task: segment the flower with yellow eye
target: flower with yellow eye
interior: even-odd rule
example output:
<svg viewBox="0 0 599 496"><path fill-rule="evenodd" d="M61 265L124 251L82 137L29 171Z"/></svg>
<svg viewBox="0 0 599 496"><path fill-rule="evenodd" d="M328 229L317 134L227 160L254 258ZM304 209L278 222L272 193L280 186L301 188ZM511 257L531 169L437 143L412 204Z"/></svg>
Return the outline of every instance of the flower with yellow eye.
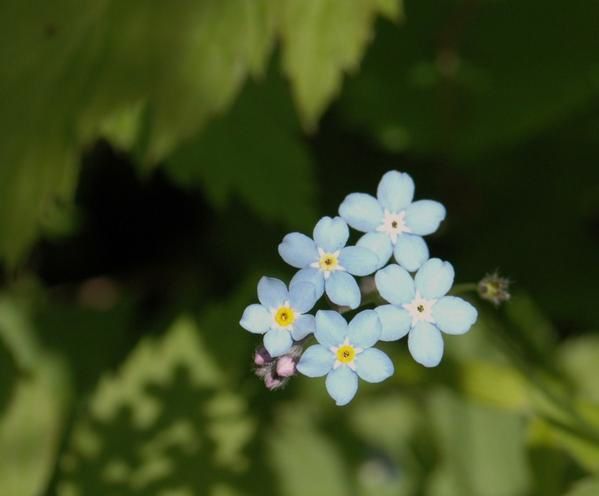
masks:
<svg viewBox="0 0 599 496"><path fill-rule="evenodd" d="M381 340L386 341L397 340L408 334L408 347L413 359L427 367L433 367L439 364L443 354L444 344L441 332L448 334L462 334L468 331L477 319L477 311L471 304L460 298L446 295L453 283L454 271L450 263L434 258L424 263L413 278L404 268L394 264L388 266L376 272L375 283L380 296L391 304L377 307L376 309L382 324Z"/></svg>
<svg viewBox="0 0 599 496"><path fill-rule="evenodd" d="M283 282L274 278L262 277L258 285L258 298L261 304L252 304L246 308L239 324L251 333L264 334L264 345L269 354L273 357L278 357L289 351L295 341L303 339L315 329L314 316L305 313L311 310L317 300L316 292L313 285L305 282L297 284L288 290Z"/></svg>
<svg viewBox="0 0 599 496"><path fill-rule="evenodd" d="M357 242L356 246L370 248L379 258L379 268L383 267L393 255L398 264L411 272L416 271L429 257L429 250L422 236L435 232L446 214L444 206L438 202L430 200L413 201L415 187L412 179L408 174L389 170L381 179L378 185L376 198L366 193L353 193L348 195L340 205L339 212L348 225L357 230L366 233Z"/></svg>
<svg viewBox="0 0 599 496"><path fill-rule="evenodd" d="M285 262L294 267L300 269L290 283L290 288L300 282L306 282L315 285L319 299L325 291L330 300L335 304L355 308L359 306L361 299L360 290L354 276L365 276L373 273L378 265L378 258L370 249L362 247L346 246L349 236L349 229L344 220L339 217L323 217L315 226L312 239L302 233L291 233L285 236L278 248L279 253Z"/></svg>
<svg viewBox="0 0 599 496"><path fill-rule="evenodd" d="M303 354L297 366L299 372L309 377L321 377L326 375L326 387L329 394L339 406L349 403L356 394L358 386L358 377L367 382L374 383L381 382L393 374L394 366L386 354L372 347L381 335L381 324L376 312L372 310L364 310L356 315L349 324L337 311L318 311L316 315L316 325L315 336L319 343L308 348Z"/></svg>

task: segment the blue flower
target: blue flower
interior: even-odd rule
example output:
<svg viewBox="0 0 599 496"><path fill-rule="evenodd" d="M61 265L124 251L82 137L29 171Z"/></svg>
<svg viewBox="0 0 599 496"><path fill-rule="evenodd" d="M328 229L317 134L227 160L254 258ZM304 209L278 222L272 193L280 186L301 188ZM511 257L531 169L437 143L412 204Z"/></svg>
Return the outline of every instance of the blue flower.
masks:
<svg viewBox="0 0 599 496"><path fill-rule="evenodd" d="M353 193L347 196L339 208L340 215L351 227L366 234L358 241L357 246L368 248L377 254L379 261L378 269L383 267L393 254L397 262L410 272L416 271L429 257L428 247L422 236L435 232L446 214L444 206L438 202L430 200L420 200L412 203L415 188L413 180L408 174L389 170L380 180L377 191L377 198L364 193Z"/></svg>
<svg viewBox="0 0 599 496"><path fill-rule="evenodd" d="M375 283L381 297L392 304L378 307L376 311L382 323L382 331L381 340L386 341L398 340L409 333L408 342L409 351L415 360L426 367L433 367L439 364L443 354L444 345L441 332L457 335L466 333L477 319L477 311L474 306L460 298L451 296L445 296L452 286L454 278L454 269L450 263L434 258L424 263L413 278L405 269L395 264L390 265L378 271L375 276Z"/></svg>
<svg viewBox="0 0 599 496"><path fill-rule="evenodd" d="M376 312L372 310L366 310L357 314L348 325L345 319L336 311L318 311L316 315L316 327L315 336L319 343L308 348L301 357L297 367L299 372L309 377L321 377L326 375L326 387L329 394L339 406L349 403L356 394L358 386L358 377L370 383L378 383L391 376L395 369L388 356L381 351L372 347L381 336L381 324Z"/></svg>
<svg viewBox="0 0 599 496"><path fill-rule="evenodd" d="M304 282L296 284L288 290L283 282L274 278L262 277L258 284L257 291L260 304L249 305L245 310L239 324L245 329L256 334L264 334L264 346L272 357L280 356L289 351L293 344L293 340L301 340L315 330L314 316L305 313L311 310L318 298L314 286Z"/></svg>
<svg viewBox="0 0 599 496"><path fill-rule="evenodd" d="M349 228L345 221L339 217L323 217L315 226L312 239L302 233L290 233L284 237L278 248L279 253L285 262L294 267L301 269L294 277L291 282L290 287L300 282L308 282L315 286L319 299L325 291L332 302L338 305L348 306L354 309L359 306L361 298L360 290L356 281L352 275L365 276L374 272L378 266L378 259L375 253L366 247L346 246L349 236Z"/></svg>

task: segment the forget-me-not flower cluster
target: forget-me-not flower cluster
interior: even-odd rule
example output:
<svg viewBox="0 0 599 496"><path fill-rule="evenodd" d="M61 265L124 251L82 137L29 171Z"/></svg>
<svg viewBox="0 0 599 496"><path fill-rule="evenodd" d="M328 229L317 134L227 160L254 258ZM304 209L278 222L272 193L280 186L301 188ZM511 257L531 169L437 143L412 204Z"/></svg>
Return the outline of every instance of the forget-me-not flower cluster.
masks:
<svg viewBox="0 0 599 496"><path fill-rule="evenodd" d="M408 348L415 361L429 368L440 364L444 346L442 334L464 334L477 320L477 310L463 299L447 295L453 284L454 270L450 263L436 258L429 259L429 250L423 237L435 232L447 214L442 204L432 200L414 200L415 183L408 174L390 170L380 180L375 197L365 193L351 193L340 204L338 217L322 217L315 226L311 236L297 232L286 234L277 250L285 262L298 270L287 286L279 279L263 277L258 284L258 302L245 308L240 325L250 332L263 335L263 349L256 354L257 373L271 389L282 386L296 371L308 377L325 377L326 390L339 406L349 403L358 391L358 378L371 383L382 382L394 373L393 364L386 354L373 346L379 341L390 342L408 335ZM363 302L363 295L356 278L374 275L376 291L385 304L360 311L348 322L340 313L358 309ZM310 313L325 294L334 310L317 310L315 317ZM351 228L363 233L355 245L349 244ZM305 349L312 333L317 342ZM388 264L392 257L396 263Z"/></svg>

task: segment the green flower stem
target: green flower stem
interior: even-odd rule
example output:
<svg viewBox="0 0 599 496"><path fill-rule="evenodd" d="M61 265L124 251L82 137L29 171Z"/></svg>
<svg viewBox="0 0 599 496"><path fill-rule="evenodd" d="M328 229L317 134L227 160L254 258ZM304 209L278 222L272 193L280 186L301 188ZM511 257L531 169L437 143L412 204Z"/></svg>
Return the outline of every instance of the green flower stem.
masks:
<svg viewBox="0 0 599 496"><path fill-rule="evenodd" d="M451 295L458 295L473 292L478 293L478 283L461 283L454 286L449 293Z"/></svg>

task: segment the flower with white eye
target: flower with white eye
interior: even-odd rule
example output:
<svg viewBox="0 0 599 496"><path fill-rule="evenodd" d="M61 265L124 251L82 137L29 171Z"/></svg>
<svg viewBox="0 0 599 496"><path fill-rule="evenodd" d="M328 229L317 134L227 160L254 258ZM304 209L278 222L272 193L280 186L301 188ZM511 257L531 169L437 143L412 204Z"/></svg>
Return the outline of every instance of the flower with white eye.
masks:
<svg viewBox="0 0 599 496"><path fill-rule="evenodd" d="M256 334L264 334L264 346L272 357L278 357L289 351L295 341L303 339L315 329L314 317L306 313L311 310L318 299L315 288L312 284L304 282L296 284L288 290L283 282L274 278L262 277L258 285L258 298L261 304L253 304L248 306L243 313L240 324L244 329Z"/></svg>
<svg viewBox="0 0 599 496"><path fill-rule="evenodd" d="M381 179L378 185L376 198L366 193L353 193L348 195L339 207L339 213L349 226L366 234L361 237L356 246L370 248L379 258L378 268L383 267L393 255L398 264L411 272L416 271L429 257L428 247L422 236L434 233L446 214L445 208L439 202L428 200L413 201L415 185L409 174L396 171L388 171Z"/></svg>
<svg viewBox="0 0 599 496"><path fill-rule="evenodd" d="M416 361L427 367L433 367L439 364L443 355L444 345L441 332L448 334L465 334L477 320L477 310L471 304L460 298L446 295L454 281L454 270L450 263L434 258L424 263L413 278L403 267L393 264L378 271L375 276L375 283L381 297L391 304L375 308L382 324L381 341L395 341L408 334L408 347L411 354Z"/></svg>
<svg viewBox="0 0 599 496"><path fill-rule="evenodd" d="M316 225L313 232L313 239L301 233L290 233L284 237L278 248L279 253L286 263L301 270L291 279L290 288L300 282L308 282L316 287L318 298L325 292L331 301L338 305L348 306L354 309L359 306L361 299L360 290L354 276L365 276L371 274L376 270L378 263L378 257L369 249L364 247L346 246L349 236L349 229L345 221L339 217L323 217Z"/></svg>
<svg viewBox="0 0 599 496"><path fill-rule="evenodd" d="M326 387L329 394L339 406L349 403L356 394L358 387L358 377L367 382L374 383L381 382L393 374L394 366L387 355L373 346L381 336L381 324L376 312L372 310L366 310L359 313L348 323L337 311L317 311L315 336L319 344L311 346L303 353L297 366L299 372L309 377L321 377L326 375Z"/></svg>

